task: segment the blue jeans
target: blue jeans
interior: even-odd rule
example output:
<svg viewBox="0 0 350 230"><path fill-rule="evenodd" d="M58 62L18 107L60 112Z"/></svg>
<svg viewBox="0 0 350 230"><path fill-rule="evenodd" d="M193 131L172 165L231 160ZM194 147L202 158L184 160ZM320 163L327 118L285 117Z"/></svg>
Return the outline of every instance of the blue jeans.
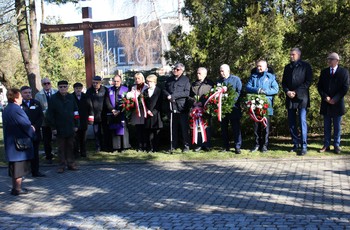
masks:
<svg viewBox="0 0 350 230"><path fill-rule="evenodd" d="M331 143L331 138L332 120L333 122L334 134L333 138L334 140L334 144L333 142L334 147L338 147L340 146L341 136L341 124L342 116L334 116L324 115L324 145L325 147L329 147Z"/></svg>
<svg viewBox="0 0 350 230"><path fill-rule="evenodd" d="M306 108L303 108L299 109L288 109L288 117L289 127L292 139L294 146L301 146L303 150L304 149L307 149L307 123L306 118L307 110ZM299 134L297 124L297 115L298 113L300 127L301 131L301 135L299 137Z"/></svg>

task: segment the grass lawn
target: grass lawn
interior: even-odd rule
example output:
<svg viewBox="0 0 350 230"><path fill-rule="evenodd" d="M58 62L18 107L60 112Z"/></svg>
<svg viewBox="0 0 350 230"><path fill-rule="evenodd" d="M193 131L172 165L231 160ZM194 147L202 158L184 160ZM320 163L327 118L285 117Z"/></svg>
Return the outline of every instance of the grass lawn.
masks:
<svg viewBox="0 0 350 230"><path fill-rule="evenodd" d="M339 157L350 156L350 134L342 135L342 153L336 156L333 152L319 153L317 152L322 146L322 136L309 136L308 154L303 157L297 157L295 153L290 153L289 151L292 146L289 137L270 137L270 142L269 151L265 153L256 152L252 153L249 151L253 145L252 139L243 138L242 154L237 155L233 152L219 152L220 148L220 138L213 138L212 145L215 147L209 152L198 152L190 151L183 154L179 148L171 154L167 153L165 149L169 148L169 144L165 144L162 146L164 150L156 153L148 153L138 152L134 150L127 150L121 153L117 152L110 153L106 152L95 153L93 150L94 148L94 144L93 140L88 140L88 157L78 159L78 164L105 163L138 162L163 161L199 161L222 160L247 160L252 159L256 160L269 159L274 159L293 158L298 159ZM0 166L7 166L4 157L3 134L1 126L0 135ZM44 157L42 155L42 164L45 164Z"/></svg>

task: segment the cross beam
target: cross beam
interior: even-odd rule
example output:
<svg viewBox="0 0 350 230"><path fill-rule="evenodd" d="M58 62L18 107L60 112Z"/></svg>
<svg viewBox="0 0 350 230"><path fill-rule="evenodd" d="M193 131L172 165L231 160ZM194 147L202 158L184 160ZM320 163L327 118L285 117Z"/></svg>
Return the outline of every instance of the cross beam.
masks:
<svg viewBox="0 0 350 230"><path fill-rule="evenodd" d="M90 87L92 83L92 79L95 75L94 49L93 40L93 30L108 29L124 28L129 27L137 27L137 19L135 16L130 18L122 20L109 21L95 22L86 21L81 23L65 24L50 25L41 23L41 28L40 33L70 32L71 31L83 31L84 43L85 64L86 78L86 86ZM82 7L82 19L92 19L91 7Z"/></svg>

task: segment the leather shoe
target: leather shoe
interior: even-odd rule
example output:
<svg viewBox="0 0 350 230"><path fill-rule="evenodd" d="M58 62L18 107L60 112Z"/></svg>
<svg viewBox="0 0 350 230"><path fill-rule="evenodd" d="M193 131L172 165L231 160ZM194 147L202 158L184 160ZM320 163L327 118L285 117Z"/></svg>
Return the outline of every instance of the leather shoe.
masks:
<svg viewBox="0 0 350 230"><path fill-rule="evenodd" d="M62 167L60 168L59 168L55 171L58 173L64 173L65 169Z"/></svg>
<svg viewBox="0 0 350 230"><path fill-rule="evenodd" d="M268 150L266 146L263 146L261 150L262 153L266 153Z"/></svg>
<svg viewBox="0 0 350 230"><path fill-rule="evenodd" d="M185 147L182 151L183 152L189 152L189 147Z"/></svg>
<svg viewBox="0 0 350 230"><path fill-rule="evenodd" d="M224 148L220 150L219 151L219 152L226 153L226 152L230 152L230 148Z"/></svg>
<svg viewBox="0 0 350 230"><path fill-rule="evenodd" d="M72 166L68 166L68 170L75 171L79 170L79 168L77 166L73 165Z"/></svg>
<svg viewBox="0 0 350 230"><path fill-rule="evenodd" d="M327 151L330 151L330 147L328 146L329 147L324 146L318 151L321 153L323 153Z"/></svg>
<svg viewBox="0 0 350 230"><path fill-rule="evenodd" d="M29 191L27 189L23 188L19 191L15 189L12 189L11 191L11 195L17 196L20 195L25 195L29 193Z"/></svg>
<svg viewBox="0 0 350 230"><path fill-rule="evenodd" d="M235 149L235 154L241 154L241 150L238 148Z"/></svg>
<svg viewBox="0 0 350 230"><path fill-rule="evenodd" d="M298 148L298 146L294 145L292 149L291 148L290 152L297 152Z"/></svg>
<svg viewBox="0 0 350 230"><path fill-rule="evenodd" d="M33 172L32 177L46 177L46 175L41 173L42 172L36 172L38 173L34 173Z"/></svg>
<svg viewBox="0 0 350 230"><path fill-rule="evenodd" d="M297 155L299 156L303 156L307 154L307 149L302 149Z"/></svg>
<svg viewBox="0 0 350 230"><path fill-rule="evenodd" d="M197 149L196 147L194 151L197 152L201 151L202 149L202 147L197 147Z"/></svg>
<svg viewBox="0 0 350 230"><path fill-rule="evenodd" d="M334 153L339 154L340 154L341 150L339 146L335 146L334 149Z"/></svg>
<svg viewBox="0 0 350 230"><path fill-rule="evenodd" d="M259 146L255 146L254 148L249 151L251 152L255 152L259 150Z"/></svg>

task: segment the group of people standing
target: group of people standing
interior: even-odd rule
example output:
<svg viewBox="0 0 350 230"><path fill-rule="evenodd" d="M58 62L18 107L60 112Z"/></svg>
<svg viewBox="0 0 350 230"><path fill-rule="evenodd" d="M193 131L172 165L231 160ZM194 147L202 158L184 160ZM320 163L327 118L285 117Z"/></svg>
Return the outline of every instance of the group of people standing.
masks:
<svg viewBox="0 0 350 230"><path fill-rule="evenodd" d="M47 163L52 163L52 137L56 136L58 148L59 166L56 172L63 173L66 169L76 171L75 157L87 157L86 134L89 124L93 127L96 151L122 151L131 147L128 125L135 125L136 143L134 148L140 151L159 152L160 131L163 127L162 112L168 115L170 126L170 152L181 146L183 152L189 151L191 145L189 127L189 111L195 107L204 107L209 92L216 84L207 77L207 69L203 67L197 68L196 79L192 84L185 74L185 66L181 63L176 63L172 70L172 75L167 78L163 89L157 86L157 75L150 75L145 78L141 72L134 75L134 85L129 88L122 84L122 76L116 75L112 78L108 88L103 85L101 77L95 76L92 80L92 86L83 94L83 85L78 82L73 85L74 90L73 94L68 94L68 82L64 80L57 82L58 91L52 88L51 81L47 78L42 79L42 89L32 98L30 86L24 86L20 89L9 89L7 93L8 103L3 113L3 127L6 158L9 162L9 172L13 179L12 196L29 192L21 188L22 177L31 171L33 177L46 176L39 171L39 144L42 139ZM307 110L310 105L309 89L314 78L311 65L301 59L301 51L294 47L290 52L290 62L284 69L281 85L286 97L286 105L289 127L293 146L291 151L304 156L307 152ZM333 151L340 154L341 121L345 111L344 99L349 87L349 71L338 65L340 59L338 53L330 53L327 58L328 67L321 71L317 87L321 100L320 113L324 119L324 143L319 152L330 151L333 124ZM279 92L279 85L273 72L268 66L266 60L258 60L248 79L245 89L246 93L266 95L269 105L269 112L264 124L254 121L254 130L255 142L251 151L268 152L270 126L273 109L274 96ZM242 114L240 100L244 89L240 77L231 74L229 65L223 63L220 67L220 79L216 82L230 87L237 95L230 111L224 115L220 122L222 138L222 151L230 151L229 124L232 130L234 150L236 154L241 154L242 138L240 123ZM200 139L194 147L194 151L211 151L211 123L209 118L207 127L201 132L205 132L206 141ZM29 138L33 141L25 149L17 149L17 138ZM125 108L131 100L134 104L129 117ZM27 161L31 159L31 166Z"/></svg>

